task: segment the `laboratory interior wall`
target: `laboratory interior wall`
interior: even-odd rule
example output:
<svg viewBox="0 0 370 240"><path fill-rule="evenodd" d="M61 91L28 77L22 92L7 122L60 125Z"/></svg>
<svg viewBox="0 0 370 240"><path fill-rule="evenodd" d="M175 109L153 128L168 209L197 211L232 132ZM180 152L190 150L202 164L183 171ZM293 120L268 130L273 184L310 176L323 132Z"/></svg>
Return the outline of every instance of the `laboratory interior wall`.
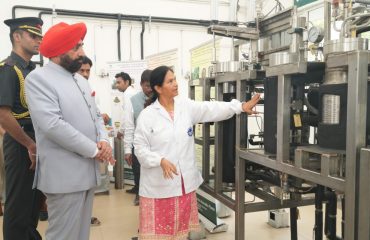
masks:
<svg viewBox="0 0 370 240"><path fill-rule="evenodd" d="M48 0L2 0L0 11L0 35L0 58L4 59L9 55L11 47L9 36L9 30L3 22L4 20L12 17L12 6L20 5L82 11L136 15L204 20L210 20L215 17L210 0L116 0L94 1ZM69 23L85 22L88 30L84 42L84 48L86 55L92 59L93 65L90 81L92 88L96 91L97 101L102 112L111 113L111 86L115 76L107 76L107 62L118 61L117 32L117 20L111 20L71 16L43 15L44 27L44 32L52 25L62 21ZM177 25L150 22L145 24L144 41L144 57L174 49L178 49L178 68L176 72L177 78L181 83L180 95L187 95L186 83L189 79L190 67L190 49L202 43L212 39L212 35L207 34L206 28L199 26ZM141 22L133 22L122 20L121 35L121 61L141 60L140 35L142 29ZM237 21L243 22L252 20L256 14L256 5L260 8L262 13L268 13L276 4L276 0L264 0L256 1L239 0L238 5ZM216 18L220 21L227 21L231 18L230 6L232 1L226 0L217 0L218 4ZM15 17L38 16L39 11L18 9ZM291 6L291 0L281 0L285 8ZM33 60L40 61L40 56L34 56Z"/></svg>

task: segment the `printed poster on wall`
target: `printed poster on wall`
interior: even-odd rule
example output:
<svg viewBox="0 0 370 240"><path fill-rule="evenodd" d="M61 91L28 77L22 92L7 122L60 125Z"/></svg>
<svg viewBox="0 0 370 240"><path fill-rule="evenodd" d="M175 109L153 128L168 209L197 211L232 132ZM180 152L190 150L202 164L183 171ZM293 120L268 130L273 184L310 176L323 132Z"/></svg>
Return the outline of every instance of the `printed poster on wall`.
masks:
<svg viewBox="0 0 370 240"><path fill-rule="evenodd" d="M178 49L173 49L166 51L162 52L146 57L149 69L155 69L156 67L164 65L169 67L174 71L178 85L179 93L179 95L188 97L188 83L186 79L181 75L181 71L179 61L179 53Z"/></svg>
<svg viewBox="0 0 370 240"><path fill-rule="evenodd" d="M221 39L216 39L216 41L211 40L191 49L190 48L191 62L191 79L194 80L210 76L212 71L212 62L214 59L214 48L216 48L216 56L218 56L220 52L220 47Z"/></svg>

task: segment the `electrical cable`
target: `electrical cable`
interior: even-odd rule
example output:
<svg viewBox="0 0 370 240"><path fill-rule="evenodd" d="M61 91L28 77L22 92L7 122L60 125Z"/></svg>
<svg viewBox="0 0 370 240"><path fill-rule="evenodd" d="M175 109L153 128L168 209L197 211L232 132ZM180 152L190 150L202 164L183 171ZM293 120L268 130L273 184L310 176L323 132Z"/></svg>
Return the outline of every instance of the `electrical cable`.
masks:
<svg viewBox="0 0 370 240"><path fill-rule="evenodd" d="M261 116L256 115L254 116L259 130L261 133L263 130L262 131L263 120ZM257 118L260 117L261 119L261 126L260 126ZM254 106L254 110L257 112L256 110L258 109L255 107Z"/></svg>

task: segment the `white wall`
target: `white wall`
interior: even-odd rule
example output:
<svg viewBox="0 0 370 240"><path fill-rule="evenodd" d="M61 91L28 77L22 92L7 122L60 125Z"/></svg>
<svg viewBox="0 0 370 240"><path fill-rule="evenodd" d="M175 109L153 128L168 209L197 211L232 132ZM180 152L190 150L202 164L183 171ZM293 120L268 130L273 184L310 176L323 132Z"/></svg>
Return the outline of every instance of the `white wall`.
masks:
<svg viewBox="0 0 370 240"><path fill-rule="evenodd" d="M37 0L33 1L23 0L7 0L1 2L0 15L0 35L0 60L9 55L11 47L8 35L10 30L1 22L11 17L12 6L19 5L97 12L164 17L210 20L210 1L204 0L126 0L107 0L94 2L63 0ZM84 48L86 53L93 61L92 75L90 81L92 87L96 90L102 112L110 112L110 88L111 80L99 76L102 70L106 70L106 62L118 60L117 43L117 21L91 18L43 15L44 22L43 31L45 32L51 26L61 21L72 23L83 21L87 24L88 31L85 40ZM207 33L205 27L151 23L146 23L144 37L144 57L172 49L179 49L179 60L181 64L177 78L181 79L190 69L190 58L189 49L202 42L210 40L212 36ZM121 31L121 61L140 60L140 42L141 22L130 22L123 20ZM219 16L220 20L228 20L228 4L224 1L220 1ZM15 17L38 16L39 11L18 9ZM33 60L38 61L40 56L35 56Z"/></svg>
<svg viewBox="0 0 370 240"><path fill-rule="evenodd" d="M10 52L11 46L8 35L10 30L2 22L6 19L11 18L11 11L13 6L20 5L95 12L114 13L163 17L210 20L211 16L210 0L119 0L89 1L55 0L1 0L0 17L0 59L4 59ZM50 26L61 21L72 23L83 21L87 24L88 31L85 40L84 48L86 53L93 61L92 75L90 81L92 87L96 90L102 112L110 112L110 98L110 88L111 80L99 76L102 70L106 70L106 62L118 60L117 45L117 21L89 18L43 15L44 22L43 31L45 32ZM179 59L180 67L176 78L184 80L184 76L190 71L190 49L213 38L207 33L205 27L151 23L146 23L144 38L144 57L173 49L179 49ZM140 60L140 42L141 22L130 22L123 20L121 32L121 61ZM252 16L255 12L251 7L250 0L239 0L240 5L238 17L238 21L246 21L248 16ZM229 21L229 0L219 0L218 17L220 21ZM38 16L38 11L17 9L15 17ZM263 8L264 12L272 8L275 4L274 0L263 0ZM35 56L33 60L38 61L40 56ZM293 1L291 0L284 0L284 3Z"/></svg>
<svg viewBox="0 0 370 240"><path fill-rule="evenodd" d="M32 1L26 0L4 0L1 2L0 15L1 22L6 19L11 18L11 10L14 5L21 5L52 8L97 12L152 16L164 17L210 20L210 6L209 1L201 0L196 1L191 0L118 0L92 1L88 3L84 1L60 0L36 0ZM194 31L203 34L197 34L184 42L197 38L198 42L209 38L204 28L174 25L156 24L146 24L145 41L145 55L149 55L173 48L179 41L178 35L181 30L185 29L190 32ZM71 22L83 21L89 23L86 44L87 50L101 50L108 51L106 54L110 61L117 60L117 46L116 39L117 21L111 20L103 20L73 17L66 21ZM123 25L121 35L123 48L122 53L123 60L128 60L130 56L128 50L132 49L131 55L134 60L140 57L140 38L141 24L137 22L129 23L126 21L122 21ZM6 56L11 46L7 37L0 39L0 56ZM66 19L66 17L58 17L52 21L49 15L44 15L43 20L45 21L44 32L53 22L55 23ZM38 11L24 10L17 9L16 17L31 16L37 16ZM219 16L221 20L227 20L228 16L227 7L221 0ZM7 36L9 31L5 24L0 23L0 32L1 36ZM131 40L132 46L129 48L130 36L129 31L132 25ZM205 35L199 39L197 35Z"/></svg>

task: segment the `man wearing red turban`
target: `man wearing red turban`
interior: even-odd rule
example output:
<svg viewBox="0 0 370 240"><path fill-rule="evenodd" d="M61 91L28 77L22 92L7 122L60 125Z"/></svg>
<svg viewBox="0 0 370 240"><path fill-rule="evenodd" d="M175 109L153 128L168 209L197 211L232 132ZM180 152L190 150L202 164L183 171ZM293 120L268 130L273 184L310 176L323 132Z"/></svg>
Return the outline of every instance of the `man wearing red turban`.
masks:
<svg viewBox="0 0 370 240"><path fill-rule="evenodd" d="M86 34L86 27L84 23L71 24L60 23L50 28L45 34L40 46L40 53L51 60L43 67L36 70L26 78L26 95L36 134L38 154L35 175L34 187L44 192L48 200L49 225L46 234L46 239L77 240L88 240L94 189L100 183L99 164L96 160L114 162L112 155L112 150L109 144L103 121L98 111L88 83L81 75L75 74L80 68L84 54L83 47L83 40Z"/></svg>

